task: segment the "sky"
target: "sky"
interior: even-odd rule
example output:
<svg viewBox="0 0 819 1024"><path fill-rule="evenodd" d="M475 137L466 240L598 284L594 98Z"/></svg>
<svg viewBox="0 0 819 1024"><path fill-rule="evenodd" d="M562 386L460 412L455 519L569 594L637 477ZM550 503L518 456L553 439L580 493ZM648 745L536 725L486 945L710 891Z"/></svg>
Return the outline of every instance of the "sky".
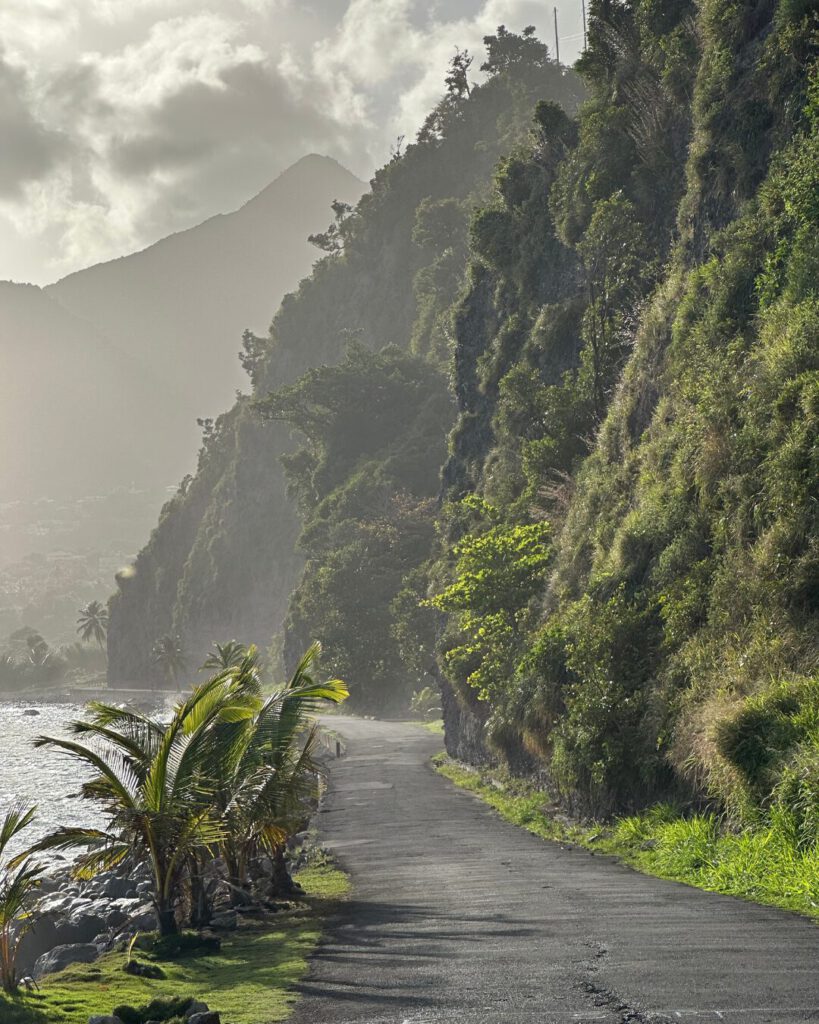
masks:
<svg viewBox="0 0 819 1024"><path fill-rule="evenodd" d="M365 180L387 159L398 136L412 137L443 90L445 69L457 45L475 54L476 79L484 35L504 24L514 31L532 23L551 48L554 40L553 5L535 0L139 0L0 0L0 279L46 284L75 270L140 249L166 235L240 206L303 155L313 152L331 155ZM581 0L557 0L562 61L572 63L582 43Z"/></svg>

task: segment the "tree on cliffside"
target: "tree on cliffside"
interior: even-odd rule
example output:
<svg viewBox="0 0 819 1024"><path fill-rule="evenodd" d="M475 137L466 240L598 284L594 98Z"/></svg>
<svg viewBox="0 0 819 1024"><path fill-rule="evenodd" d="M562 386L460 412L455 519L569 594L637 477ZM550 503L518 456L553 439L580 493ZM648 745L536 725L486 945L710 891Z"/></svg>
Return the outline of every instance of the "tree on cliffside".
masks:
<svg viewBox="0 0 819 1024"><path fill-rule="evenodd" d="M109 620L107 607L96 599L80 610L77 622L77 631L80 635L82 640L87 643L93 638L99 647L103 649L107 633Z"/></svg>
<svg viewBox="0 0 819 1024"><path fill-rule="evenodd" d="M308 559L302 581L292 595L287 626L288 648L299 650L311 634L322 641L325 659L332 670L349 681L353 706L365 711L404 711L418 681L401 658L393 631L392 603L409 575L428 555L434 538L434 497L453 411L443 375L426 361L390 347L375 354L353 343L340 366L314 369L293 386L275 391L265 403L266 415L286 421L304 437L304 444L283 459L291 493L301 508L305 523L299 542Z"/></svg>
<svg viewBox="0 0 819 1024"><path fill-rule="evenodd" d="M167 680L173 684L177 683L179 678L187 667L187 660L180 636L165 635L156 642L152 649L152 660L161 669Z"/></svg>

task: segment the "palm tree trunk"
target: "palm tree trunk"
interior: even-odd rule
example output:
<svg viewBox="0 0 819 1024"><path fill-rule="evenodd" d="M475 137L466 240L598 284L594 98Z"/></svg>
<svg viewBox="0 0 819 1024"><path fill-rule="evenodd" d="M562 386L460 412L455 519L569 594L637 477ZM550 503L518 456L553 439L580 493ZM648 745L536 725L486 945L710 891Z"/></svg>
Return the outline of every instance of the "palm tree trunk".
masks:
<svg viewBox="0 0 819 1024"><path fill-rule="evenodd" d="M272 879L273 892L278 896L289 896L297 891L289 871L285 857L285 850L283 845L279 845L271 856L273 868Z"/></svg>
<svg viewBox="0 0 819 1024"><path fill-rule="evenodd" d="M160 905L158 900L156 907L159 934L163 937L178 934L178 929L174 907L164 905Z"/></svg>
<svg viewBox="0 0 819 1024"><path fill-rule="evenodd" d="M246 881L241 854L232 843L226 843L223 848L222 853L225 863L230 894L230 905L234 907L246 905L249 901L245 893Z"/></svg>
<svg viewBox="0 0 819 1024"><path fill-rule="evenodd" d="M204 865L201 855L195 854L190 858L188 867L190 890L190 924L194 927L202 927L210 923L212 915L212 910L207 894L204 873Z"/></svg>
<svg viewBox="0 0 819 1024"><path fill-rule="evenodd" d="M158 926L160 936L174 935L178 933L174 903L175 891L168 869L163 858L156 857L153 863L155 884L154 903L157 916Z"/></svg>
<svg viewBox="0 0 819 1024"><path fill-rule="evenodd" d="M15 951L12 945L13 941L10 934L10 926L0 931L0 987L7 993L12 994L17 990L15 964Z"/></svg>

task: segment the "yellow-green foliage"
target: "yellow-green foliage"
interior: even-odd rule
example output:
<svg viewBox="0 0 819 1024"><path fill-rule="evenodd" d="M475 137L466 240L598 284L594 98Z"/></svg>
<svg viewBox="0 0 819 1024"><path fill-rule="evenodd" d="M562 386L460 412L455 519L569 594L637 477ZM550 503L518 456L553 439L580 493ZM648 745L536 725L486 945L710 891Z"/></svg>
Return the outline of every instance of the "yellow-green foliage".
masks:
<svg viewBox="0 0 819 1024"><path fill-rule="evenodd" d="M764 12L737 1L709 0L686 12L682 3L635 0L617 5L591 4L590 46L580 63L593 92L554 175L548 205L554 231L577 261L576 362L557 383L548 376L554 348L532 360L535 332L505 244L511 213L497 205L476 219L476 253L495 274L494 312L506 319L476 363L483 389L462 412L447 478L498 500L501 530L548 517L556 526L550 578L513 631L507 624L515 602L502 595L487 617L472 624L456 591L440 607L454 624L470 626L471 643L444 642L441 665L466 706L462 681L477 682L489 708L472 707L486 738L514 764L522 751L543 761L558 795L596 815L635 809L663 796L715 798L737 821L768 828L777 808L806 843L816 830L809 803L814 790L817 737L812 725L819 651L819 302L819 89L815 64L819 38L816 14L797 4L771 4ZM590 454L562 462L567 421L575 435L584 415L587 432L599 425ZM470 398L468 373L477 327L471 319L459 337L459 387ZM504 561L502 571L488 565L483 589L501 595L513 572ZM498 173L502 196L514 194L509 180L517 158ZM646 172L664 161L670 173L662 182ZM549 159L548 136L535 147L535 160ZM458 565L457 532L445 554ZM536 229L551 244L546 219ZM527 180L518 167L512 183Z"/></svg>
<svg viewBox="0 0 819 1024"><path fill-rule="evenodd" d="M453 582L427 602L439 611L455 613L455 628L452 642L444 655L448 671L476 690L480 699L489 700L505 687L516 648L515 643L526 617L528 604L542 586L550 555L550 526L543 522L516 525L501 523L499 511L486 503L473 501L465 503L484 521L455 545L453 552L455 562Z"/></svg>
<svg viewBox="0 0 819 1024"><path fill-rule="evenodd" d="M108 954L92 964L78 964L42 980L40 992L21 994L13 999L0 996L0 1019L5 1024L86 1024L89 1016L110 1014L115 1006L126 1004L139 1007L161 996L192 996L207 1003L230 1024L267 1024L286 1019L297 996L293 987L307 970L307 960L321 933L321 915L348 892L347 876L331 866L318 866L303 870L297 877L307 892L307 906L278 915L271 921L256 925L250 920L224 939L220 954L182 956L177 960L160 962L166 977L158 981L124 974L125 952ZM153 960L149 954L140 953L140 959Z"/></svg>

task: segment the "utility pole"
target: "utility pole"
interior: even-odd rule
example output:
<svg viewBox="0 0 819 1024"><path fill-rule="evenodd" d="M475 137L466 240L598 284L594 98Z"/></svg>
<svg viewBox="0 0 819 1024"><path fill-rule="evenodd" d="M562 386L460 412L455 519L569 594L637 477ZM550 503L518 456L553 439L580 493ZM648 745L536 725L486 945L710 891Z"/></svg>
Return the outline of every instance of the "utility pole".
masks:
<svg viewBox="0 0 819 1024"><path fill-rule="evenodd" d="M554 10L554 20L555 42L555 51L557 64L560 64L559 44L558 25L558 15L557 8L555 5Z"/></svg>
<svg viewBox="0 0 819 1024"><path fill-rule="evenodd" d="M587 33L586 10L586 4L585 0L581 0L582 7L583 29L583 45L584 53L587 48Z"/></svg>

